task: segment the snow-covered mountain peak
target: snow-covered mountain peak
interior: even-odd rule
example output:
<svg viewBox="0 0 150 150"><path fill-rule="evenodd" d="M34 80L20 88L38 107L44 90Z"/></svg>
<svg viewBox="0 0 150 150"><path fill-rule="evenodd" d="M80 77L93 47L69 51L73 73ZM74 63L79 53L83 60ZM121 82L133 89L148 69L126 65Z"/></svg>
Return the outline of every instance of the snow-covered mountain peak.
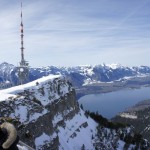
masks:
<svg viewBox="0 0 150 150"><path fill-rule="evenodd" d="M4 118L7 119L15 124L19 134L21 141L29 145L37 150L48 150L52 149L65 150L79 150L84 148L85 150L108 149L115 150L117 147L117 150L122 150L126 143L119 139L122 133L124 138L129 133L127 128L119 129L118 132L114 129L109 129L104 127L97 123L79 107L79 105L76 100L75 91L70 82L67 81L63 76L57 75L50 75L50 76L42 78L27 84L18 86L5 90L0 91L0 95L1 95L6 99L1 101L0 102L0 118ZM130 150L136 146L134 145L130 145Z"/></svg>
<svg viewBox="0 0 150 150"><path fill-rule="evenodd" d="M2 70L10 68L14 68L15 66L6 62L4 62L0 64L0 67Z"/></svg>
<svg viewBox="0 0 150 150"><path fill-rule="evenodd" d="M123 66L121 64L117 63L113 63L111 64L107 64L105 65L112 69L122 68Z"/></svg>
<svg viewBox="0 0 150 150"><path fill-rule="evenodd" d="M123 66L119 64L115 63L113 64L107 64L93 65L95 66L89 65L83 65L72 67L66 67L62 66L57 67L55 66L51 66L35 68L30 68L29 73L29 80L32 81L34 80L50 74L61 75L66 76L71 79L71 83L72 82L74 86L81 86L88 82L89 80L92 81L99 83L100 82L111 82L115 80L120 80L124 78L125 77L131 77L136 76L140 74L150 74L150 68L149 66L131 67ZM5 62L5 63L0 64L0 82L4 82L8 80L9 81L15 85L17 84L17 75L16 71L17 71L16 67L12 65Z"/></svg>

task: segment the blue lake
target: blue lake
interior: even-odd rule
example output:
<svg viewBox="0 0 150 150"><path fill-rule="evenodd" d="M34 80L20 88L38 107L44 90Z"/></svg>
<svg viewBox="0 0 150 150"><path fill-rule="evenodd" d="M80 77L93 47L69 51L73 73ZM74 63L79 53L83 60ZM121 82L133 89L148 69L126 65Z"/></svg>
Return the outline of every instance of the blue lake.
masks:
<svg viewBox="0 0 150 150"><path fill-rule="evenodd" d="M121 112L134 105L140 101L148 99L150 99L150 87L143 87L139 89L127 89L113 92L100 94L92 94L84 96L79 99L79 104L82 104L84 108L84 110L88 110L92 112L96 112L97 111L105 117L109 119L113 117L120 112Z"/></svg>

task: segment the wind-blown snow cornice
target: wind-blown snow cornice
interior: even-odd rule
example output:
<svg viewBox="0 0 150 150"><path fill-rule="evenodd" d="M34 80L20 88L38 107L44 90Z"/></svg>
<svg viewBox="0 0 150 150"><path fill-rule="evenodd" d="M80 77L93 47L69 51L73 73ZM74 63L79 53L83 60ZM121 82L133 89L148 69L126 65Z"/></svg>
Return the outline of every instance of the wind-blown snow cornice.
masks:
<svg viewBox="0 0 150 150"><path fill-rule="evenodd" d="M41 85L48 83L46 82L52 81L57 78L62 79L64 79L64 77L60 75L48 75L50 76L43 77L39 79L33 81L26 84L21 85L13 87L8 89L2 90L0 92L4 93L13 94L23 92L24 90L37 89L36 84L37 86L37 82L39 86L43 86Z"/></svg>

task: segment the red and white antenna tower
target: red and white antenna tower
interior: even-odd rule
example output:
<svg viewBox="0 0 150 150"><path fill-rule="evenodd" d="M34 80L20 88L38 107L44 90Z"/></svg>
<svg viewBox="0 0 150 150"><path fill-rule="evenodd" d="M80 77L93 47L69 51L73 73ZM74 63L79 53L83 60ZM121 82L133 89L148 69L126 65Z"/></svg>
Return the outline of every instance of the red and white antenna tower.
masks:
<svg viewBox="0 0 150 150"><path fill-rule="evenodd" d="M21 49L20 47L21 51L21 62L18 64L20 64L18 68L18 75L19 83L17 84L23 84L28 82L29 80L29 64L26 60L25 62L24 55L24 38L23 40L24 34L23 22L22 7L22 1L21 4L21 25L20 23L21 29Z"/></svg>
<svg viewBox="0 0 150 150"><path fill-rule="evenodd" d="M23 43L24 45L23 35L24 37L23 30L23 25L22 12L22 1L21 4L21 25L20 23L21 29L21 61L24 61L24 48Z"/></svg>

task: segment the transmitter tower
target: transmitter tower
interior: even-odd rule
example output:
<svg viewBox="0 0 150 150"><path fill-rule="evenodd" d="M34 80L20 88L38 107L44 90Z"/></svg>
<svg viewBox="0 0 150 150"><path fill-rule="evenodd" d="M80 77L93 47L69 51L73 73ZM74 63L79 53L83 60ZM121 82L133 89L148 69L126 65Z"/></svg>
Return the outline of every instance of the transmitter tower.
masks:
<svg viewBox="0 0 150 150"><path fill-rule="evenodd" d="M24 38L23 22L22 7L22 1L21 4L21 25L20 23L21 31L20 29L21 33L21 49L20 47L21 51L21 62L20 60L19 65L17 69L18 71L18 84L24 84L28 82L29 82L29 63L25 60L24 55L24 41L23 36Z"/></svg>

